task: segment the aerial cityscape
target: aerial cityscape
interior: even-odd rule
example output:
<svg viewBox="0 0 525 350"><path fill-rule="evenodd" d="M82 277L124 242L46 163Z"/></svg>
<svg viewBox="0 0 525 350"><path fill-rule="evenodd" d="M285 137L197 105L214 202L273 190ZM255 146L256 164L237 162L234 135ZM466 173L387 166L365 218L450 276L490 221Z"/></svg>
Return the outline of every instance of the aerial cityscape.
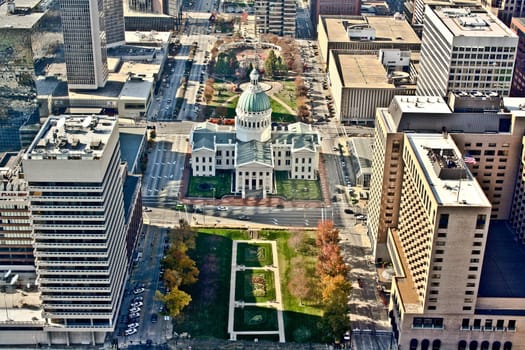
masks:
<svg viewBox="0 0 525 350"><path fill-rule="evenodd" d="M0 0L0 345L0 349L131 349L216 350L220 349L489 350L525 350L525 2L520 0L403 0Z"/></svg>

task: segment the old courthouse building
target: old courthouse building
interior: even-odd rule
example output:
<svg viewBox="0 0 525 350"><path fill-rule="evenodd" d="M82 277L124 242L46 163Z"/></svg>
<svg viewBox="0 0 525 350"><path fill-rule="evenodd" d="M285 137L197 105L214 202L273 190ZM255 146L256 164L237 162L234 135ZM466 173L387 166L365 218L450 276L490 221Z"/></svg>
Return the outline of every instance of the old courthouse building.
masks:
<svg viewBox="0 0 525 350"><path fill-rule="evenodd" d="M293 123L284 128L276 128L272 130L270 99L258 82L259 76L255 69L250 75L250 84L240 97L236 109L235 128L225 129L220 129L218 125L210 123L202 123L195 126L190 135L190 143L192 148L191 165L193 176L215 176L216 171L227 170L232 170L232 192L239 194L244 198L248 196L260 196L265 198L268 193L275 193L274 171L283 171L288 172L288 177L294 179L316 180L318 176L318 171L320 139L318 132L313 130L310 125L302 123Z"/></svg>

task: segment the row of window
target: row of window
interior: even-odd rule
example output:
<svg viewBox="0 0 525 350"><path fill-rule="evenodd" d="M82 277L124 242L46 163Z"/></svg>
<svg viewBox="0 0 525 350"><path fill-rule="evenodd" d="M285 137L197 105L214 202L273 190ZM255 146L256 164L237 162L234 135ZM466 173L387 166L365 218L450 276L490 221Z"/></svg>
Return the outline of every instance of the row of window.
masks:
<svg viewBox="0 0 525 350"><path fill-rule="evenodd" d="M508 320L507 325L505 325L505 320L498 319L494 324L494 320L490 319L483 320L479 319L474 319L472 324L470 318L463 318L461 326L461 330L497 330L501 331L506 329L507 330L512 331L516 330L516 320Z"/></svg>
<svg viewBox="0 0 525 350"><path fill-rule="evenodd" d="M448 227L450 214L445 213L440 215L438 223L438 228L441 229L447 229ZM484 229L486 224L487 216L483 214L478 214L476 220L475 229Z"/></svg>

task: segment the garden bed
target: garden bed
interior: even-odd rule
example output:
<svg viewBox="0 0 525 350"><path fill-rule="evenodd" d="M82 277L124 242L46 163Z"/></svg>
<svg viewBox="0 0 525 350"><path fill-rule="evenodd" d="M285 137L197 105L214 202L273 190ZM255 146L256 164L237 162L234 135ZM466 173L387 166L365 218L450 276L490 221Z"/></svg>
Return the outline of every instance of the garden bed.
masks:
<svg viewBox="0 0 525 350"><path fill-rule="evenodd" d="M275 275L273 271L259 270L247 270L243 271L237 271L236 278L235 301L254 302L260 303L263 302L274 301L276 297L275 284Z"/></svg>
<svg viewBox="0 0 525 350"><path fill-rule="evenodd" d="M243 265L247 267L261 267L266 266L273 265L273 256L272 251L271 244L265 243L238 243L237 248L237 257L236 257L238 265Z"/></svg>

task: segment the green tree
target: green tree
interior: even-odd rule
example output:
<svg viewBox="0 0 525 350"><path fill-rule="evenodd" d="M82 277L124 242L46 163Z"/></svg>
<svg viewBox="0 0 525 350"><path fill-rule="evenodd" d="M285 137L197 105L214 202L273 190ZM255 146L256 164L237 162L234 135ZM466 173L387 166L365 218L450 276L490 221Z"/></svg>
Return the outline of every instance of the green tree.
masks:
<svg viewBox="0 0 525 350"><path fill-rule="evenodd" d="M264 63L265 74L270 77L274 77L277 59L277 58L274 51L270 50L266 59Z"/></svg>

